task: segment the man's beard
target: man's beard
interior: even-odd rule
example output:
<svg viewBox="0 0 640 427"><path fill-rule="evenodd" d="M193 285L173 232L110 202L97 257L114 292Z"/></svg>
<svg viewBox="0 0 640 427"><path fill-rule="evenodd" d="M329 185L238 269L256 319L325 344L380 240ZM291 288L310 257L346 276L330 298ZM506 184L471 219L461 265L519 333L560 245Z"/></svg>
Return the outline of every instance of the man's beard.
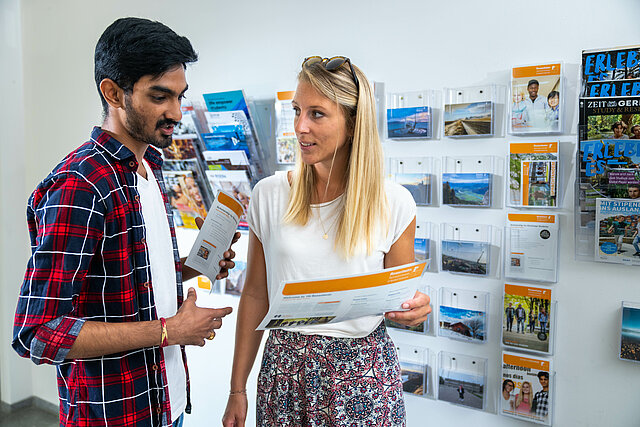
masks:
<svg viewBox="0 0 640 427"><path fill-rule="evenodd" d="M137 140L146 144L151 145L162 150L170 146L172 142L172 135L161 135L159 136L154 133L147 133L145 130L145 120L131 104L130 98L125 100L125 106L126 118L125 125L130 136ZM159 129L162 126L169 124L178 124L172 120L159 120L155 126L155 130Z"/></svg>

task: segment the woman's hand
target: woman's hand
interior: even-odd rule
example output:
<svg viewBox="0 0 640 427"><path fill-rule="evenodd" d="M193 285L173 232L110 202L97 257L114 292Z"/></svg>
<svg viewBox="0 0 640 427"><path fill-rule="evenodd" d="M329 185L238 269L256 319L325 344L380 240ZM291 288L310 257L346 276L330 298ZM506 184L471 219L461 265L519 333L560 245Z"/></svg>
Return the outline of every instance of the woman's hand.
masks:
<svg viewBox="0 0 640 427"><path fill-rule="evenodd" d="M417 291L414 297L402 304L402 309L410 309L407 311L393 311L385 314L386 318L395 322L408 326L417 326L426 320L429 314L432 310L430 304L430 298L424 293Z"/></svg>
<svg viewBox="0 0 640 427"><path fill-rule="evenodd" d="M244 427L247 413L248 403L246 394L241 393L239 394L234 394L229 396L222 422L224 427Z"/></svg>

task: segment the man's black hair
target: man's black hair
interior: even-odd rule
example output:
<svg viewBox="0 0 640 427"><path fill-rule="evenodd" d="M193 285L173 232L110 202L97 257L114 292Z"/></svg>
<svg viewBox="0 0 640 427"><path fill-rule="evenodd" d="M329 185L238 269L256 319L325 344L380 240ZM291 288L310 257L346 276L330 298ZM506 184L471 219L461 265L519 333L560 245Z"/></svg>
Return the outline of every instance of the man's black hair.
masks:
<svg viewBox="0 0 640 427"><path fill-rule="evenodd" d="M533 84L535 84L539 86L539 82L535 79L532 79L528 82L527 87L527 88L531 86Z"/></svg>
<svg viewBox="0 0 640 427"><path fill-rule="evenodd" d="M551 91L548 95L547 98L550 99L557 96L558 97L560 96L559 92L554 90L555 91Z"/></svg>
<svg viewBox="0 0 640 427"><path fill-rule="evenodd" d="M626 124L621 120L619 120L612 124L611 129L613 131L618 127L622 127L624 131Z"/></svg>
<svg viewBox="0 0 640 427"><path fill-rule="evenodd" d="M547 381L549 378L549 373L545 371L539 371L537 375L538 378L545 377L546 377Z"/></svg>
<svg viewBox="0 0 640 427"><path fill-rule="evenodd" d="M640 189L640 183L630 183L629 185L628 183L628 188L636 188Z"/></svg>
<svg viewBox="0 0 640 427"><path fill-rule="evenodd" d="M102 103L104 116L108 116L108 105L100 90L100 82L107 77L112 80L127 93L131 93L134 85L140 78L146 75L158 77L176 66L181 65L186 68L186 64L197 61L197 55L188 39L178 35L168 27L160 22L139 18L128 17L119 19L112 23L102 34L95 48L94 63L94 77Z"/></svg>

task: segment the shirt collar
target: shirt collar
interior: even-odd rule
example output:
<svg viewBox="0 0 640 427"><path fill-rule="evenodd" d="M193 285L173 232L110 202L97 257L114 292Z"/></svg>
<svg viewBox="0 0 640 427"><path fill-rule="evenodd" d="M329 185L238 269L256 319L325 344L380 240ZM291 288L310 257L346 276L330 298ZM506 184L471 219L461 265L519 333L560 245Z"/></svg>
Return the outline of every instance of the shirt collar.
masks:
<svg viewBox="0 0 640 427"><path fill-rule="evenodd" d="M125 146L120 142L101 129L101 128L97 126L93 128L91 135L91 139L100 145L115 159L121 162L128 162L135 161L135 155ZM149 146L146 151L144 157L150 164L152 169L160 169L163 162L160 152L155 147Z"/></svg>

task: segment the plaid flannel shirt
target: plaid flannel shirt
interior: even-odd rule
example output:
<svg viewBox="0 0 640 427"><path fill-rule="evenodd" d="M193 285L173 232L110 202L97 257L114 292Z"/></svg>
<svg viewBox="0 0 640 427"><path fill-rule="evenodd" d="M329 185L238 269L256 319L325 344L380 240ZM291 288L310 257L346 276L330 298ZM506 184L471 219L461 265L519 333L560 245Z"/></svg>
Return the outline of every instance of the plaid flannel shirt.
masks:
<svg viewBox="0 0 640 427"><path fill-rule="evenodd" d="M99 128L94 128L90 140L68 155L34 191L28 202L27 215L32 251L20 292L14 323L12 347L23 357L30 357L35 364L56 364L60 402L60 424L67 426L166 426L171 424L171 412L163 353L158 346L85 359L66 360L66 356L85 321L116 322L148 321L157 319L144 225L137 187L137 160L132 152ZM182 302L181 268L172 219L160 168L163 161L156 149L149 147L145 155L161 188L166 210L157 214L168 217L173 244L177 284L178 308ZM190 412L189 383L187 371L187 412ZM186 355L182 347L182 355L186 370Z"/></svg>

